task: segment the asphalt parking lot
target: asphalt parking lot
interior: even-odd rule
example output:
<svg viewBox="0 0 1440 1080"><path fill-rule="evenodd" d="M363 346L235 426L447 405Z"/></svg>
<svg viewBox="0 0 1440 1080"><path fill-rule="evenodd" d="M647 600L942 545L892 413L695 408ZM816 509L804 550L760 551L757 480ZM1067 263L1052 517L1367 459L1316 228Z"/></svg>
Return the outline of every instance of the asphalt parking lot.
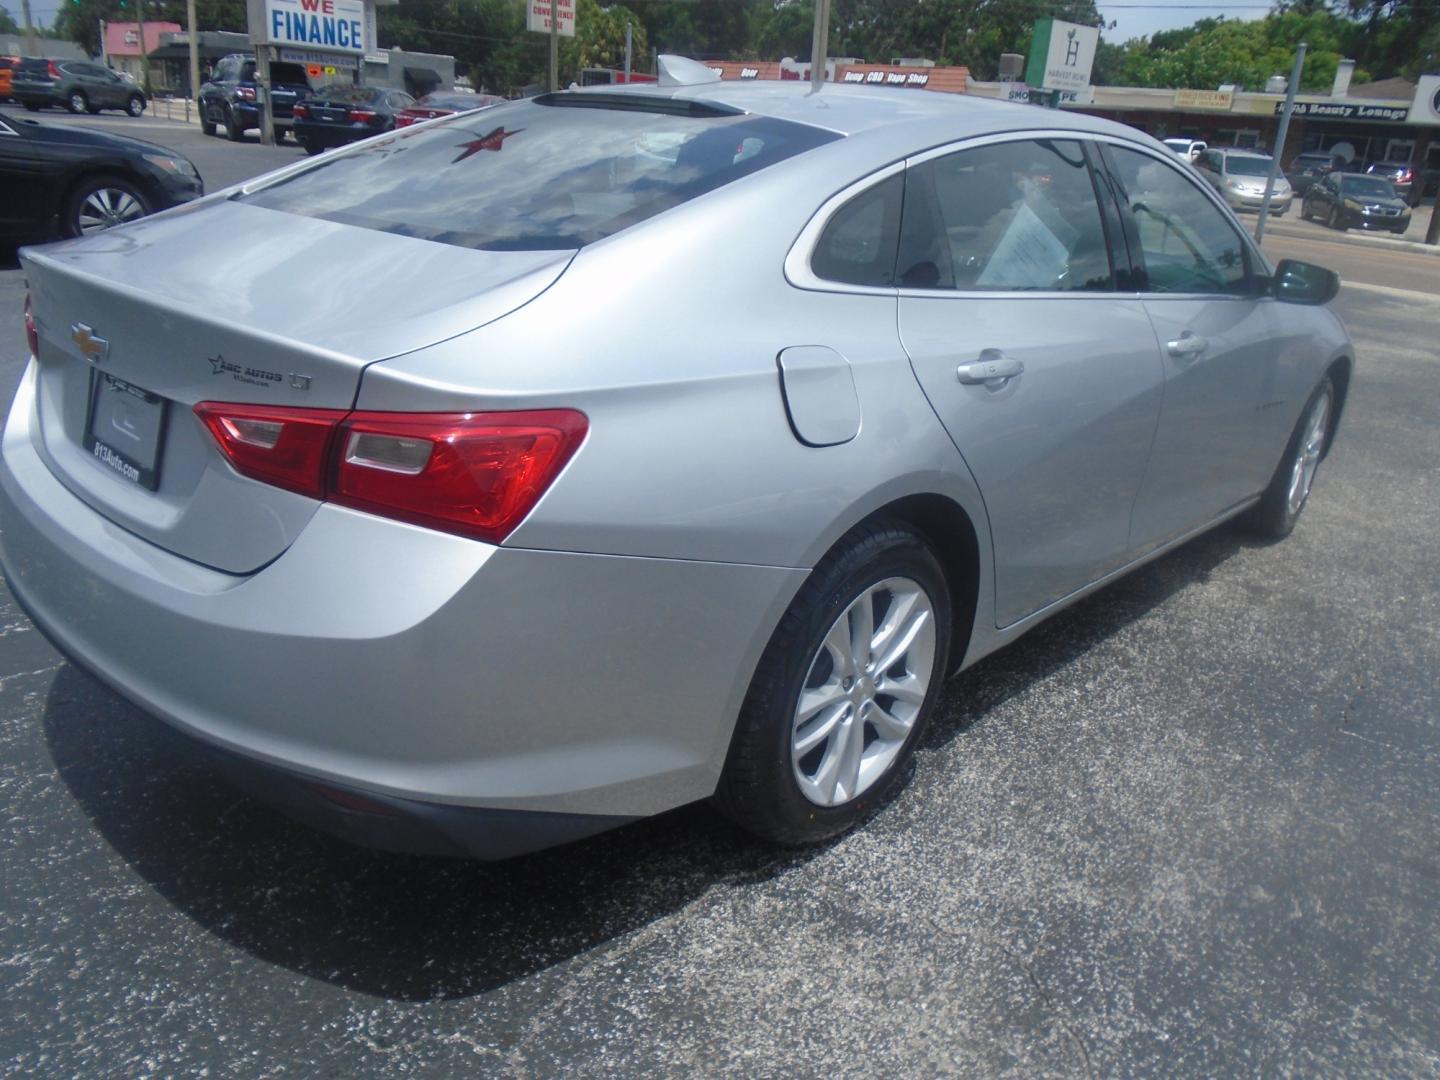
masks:
<svg viewBox="0 0 1440 1080"><path fill-rule="evenodd" d="M1267 547L1229 526L1196 540L1083 602L952 681L907 790L862 831L802 854L759 845L696 807L562 849L494 866L388 856L348 848L292 824L231 791L174 736L56 654L0 589L0 952L10 1019L0 1032L0 1068L42 1075L268 1076L693 1074L822 1075L1429 1077L1440 1075L1440 554L1433 532L1440 495L1440 258L1319 238L1267 237L1266 250L1334 265L1349 282L1334 305L1357 343L1358 366L1342 429L1295 535ZM298 149L231 145L176 123L103 121L192 154L212 189L296 157ZM22 370L21 272L0 252L0 394L6 401Z"/></svg>

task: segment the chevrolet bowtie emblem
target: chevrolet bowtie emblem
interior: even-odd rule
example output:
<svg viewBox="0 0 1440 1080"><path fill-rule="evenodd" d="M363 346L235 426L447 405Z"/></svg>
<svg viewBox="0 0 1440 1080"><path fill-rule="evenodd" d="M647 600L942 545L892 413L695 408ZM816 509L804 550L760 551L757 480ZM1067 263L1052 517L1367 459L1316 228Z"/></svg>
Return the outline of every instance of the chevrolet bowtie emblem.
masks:
<svg viewBox="0 0 1440 1080"><path fill-rule="evenodd" d="M86 359L93 363L102 362L108 355L109 344L108 340L95 335L92 328L85 324L78 322L72 325L72 339Z"/></svg>

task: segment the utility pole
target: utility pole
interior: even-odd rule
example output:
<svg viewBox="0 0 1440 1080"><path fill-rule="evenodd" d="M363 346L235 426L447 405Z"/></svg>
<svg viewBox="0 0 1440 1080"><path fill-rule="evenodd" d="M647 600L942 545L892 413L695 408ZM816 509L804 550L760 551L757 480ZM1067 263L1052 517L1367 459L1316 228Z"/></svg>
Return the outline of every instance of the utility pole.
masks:
<svg viewBox="0 0 1440 1080"><path fill-rule="evenodd" d="M186 19L189 44L189 97L198 101L199 78L198 36L196 10L196 0L186 0Z"/></svg>
<svg viewBox="0 0 1440 1080"><path fill-rule="evenodd" d="M1302 41L1298 46L1272 156L1272 161L1267 178L1263 200L1255 232L1256 244L1262 241L1276 177L1279 170L1295 99L1302 73L1307 44Z"/></svg>
<svg viewBox="0 0 1440 1080"><path fill-rule="evenodd" d="M825 81L828 46L828 34L831 0L816 0L815 20L811 54L811 75L812 93L819 92Z"/></svg>
<svg viewBox="0 0 1440 1080"><path fill-rule="evenodd" d="M627 85L631 82L632 60L632 24L627 21L625 29L625 49L624 72L624 80Z"/></svg>
<svg viewBox="0 0 1440 1080"><path fill-rule="evenodd" d="M560 90L559 81L558 55L559 51L559 8L560 0L550 0L549 47L549 84L551 92Z"/></svg>
<svg viewBox="0 0 1440 1080"><path fill-rule="evenodd" d="M142 84L147 98L151 97L150 68L146 43L145 22L145 0L137 0L138 35L141 60Z"/></svg>
<svg viewBox="0 0 1440 1080"><path fill-rule="evenodd" d="M22 0L22 15L26 54L33 56L36 52L34 31L31 12L30 0Z"/></svg>

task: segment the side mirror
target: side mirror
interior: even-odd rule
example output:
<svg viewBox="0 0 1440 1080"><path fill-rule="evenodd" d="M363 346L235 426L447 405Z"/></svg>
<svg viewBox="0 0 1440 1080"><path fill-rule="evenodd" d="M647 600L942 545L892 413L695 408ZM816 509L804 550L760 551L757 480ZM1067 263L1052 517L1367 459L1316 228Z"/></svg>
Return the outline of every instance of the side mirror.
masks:
<svg viewBox="0 0 1440 1080"><path fill-rule="evenodd" d="M1297 260L1285 259L1280 261L1271 280L1271 292L1276 299L1284 302L1311 305L1322 305L1331 301L1339 293L1340 281L1338 274L1322 267Z"/></svg>

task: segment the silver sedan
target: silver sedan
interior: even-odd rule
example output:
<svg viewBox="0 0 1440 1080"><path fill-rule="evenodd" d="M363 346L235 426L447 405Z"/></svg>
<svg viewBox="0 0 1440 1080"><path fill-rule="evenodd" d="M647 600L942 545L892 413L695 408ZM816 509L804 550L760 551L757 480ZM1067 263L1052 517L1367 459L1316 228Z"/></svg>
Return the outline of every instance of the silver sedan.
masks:
<svg viewBox="0 0 1440 1080"><path fill-rule="evenodd" d="M1202 531L1241 514L1262 536L1284 537L1295 525L1338 424L1355 360L1347 334L1324 305L1339 285L1333 273L1301 263L1269 264L1216 193L1156 140L1101 119L925 92L715 82L705 68L668 59L660 86L557 93L413 126L94 237L24 251L31 357L4 429L0 465L0 554L14 594L62 650L142 707L190 735L251 789L299 817L366 844L501 858L707 798L756 834L783 843L815 842L854 826L895 792L948 674L974 663L1081 596Z"/></svg>

